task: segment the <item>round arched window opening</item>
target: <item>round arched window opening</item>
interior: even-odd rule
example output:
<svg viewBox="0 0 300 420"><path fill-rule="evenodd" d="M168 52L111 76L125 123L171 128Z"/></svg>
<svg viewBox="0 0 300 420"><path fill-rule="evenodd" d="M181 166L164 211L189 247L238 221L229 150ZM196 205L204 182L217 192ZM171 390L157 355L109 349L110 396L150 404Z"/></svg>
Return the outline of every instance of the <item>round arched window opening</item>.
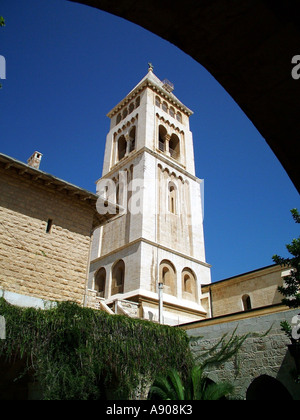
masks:
<svg viewBox="0 0 300 420"><path fill-rule="evenodd" d="M95 279L95 289L98 297L100 297L104 298L105 294L106 278L106 271L104 267L102 267L96 272Z"/></svg>
<svg viewBox="0 0 300 420"><path fill-rule="evenodd" d="M194 301L197 301L197 291L196 276L194 272L190 269L186 267L182 271L182 288L183 298Z"/></svg>
<svg viewBox="0 0 300 420"><path fill-rule="evenodd" d="M174 265L169 261L167 260L163 260L160 264L159 276L160 280L164 285L164 292L168 294L175 295L176 295L177 291L177 287L176 272Z"/></svg>
<svg viewBox="0 0 300 420"><path fill-rule="evenodd" d="M112 295L120 293L124 293L125 270L125 265L123 260L119 260L113 267L112 272L112 286L111 295Z"/></svg>
<svg viewBox="0 0 300 420"><path fill-rule="evenodd" d="M175 214L176 214L176 191L177 193L175 185L171 182L170 181L168 188L168 209L170 213Z"/></svg>
<svg viewBox="0 0 300 420"><path fill-rule="evenodd" d="M123 134L118 140L118 159L119 161L125 156L126 152L127 143L125 138Z"/></svg>
<svg viewBox="0 0 300 420"><path fill-rule="evenodd" d="M245 295L242 297L243 309L245 311L247 311L252 309L252 305L250 296L249 295Z"/></svg>

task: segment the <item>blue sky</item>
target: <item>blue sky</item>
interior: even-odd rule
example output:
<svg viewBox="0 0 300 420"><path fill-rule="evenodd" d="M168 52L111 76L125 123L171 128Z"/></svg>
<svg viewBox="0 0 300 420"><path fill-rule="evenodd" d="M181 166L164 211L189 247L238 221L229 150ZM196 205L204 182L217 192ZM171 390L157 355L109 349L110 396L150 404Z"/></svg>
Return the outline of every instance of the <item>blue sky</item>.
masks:
<svg viewBox="0 0 300 420"><path fill-rule="evenodd" d="M272 264L272 254L288 255L284 245L300 234L290 215L289 209L299 207L299 195L281 165L257 130L227 93L205 69L175 46L138 26L99 10L62 0L10 0L0 4L0 14L6 18L6 27L0 30L0 54L6 58L6 80L1 80L3 87L0 93L0 152L25 162L34 150L43 152L42 170L91 191L95 192L95 182L101 175L106 135L109 129L109 120L105 115L147 74L148 62L153 62L155 74L161 79L168 78L175 86L174 94L195 113L190 120L194 140L196 175L205 180L204 225L207 263L212 264L212 280L216 281Z"/></svg>

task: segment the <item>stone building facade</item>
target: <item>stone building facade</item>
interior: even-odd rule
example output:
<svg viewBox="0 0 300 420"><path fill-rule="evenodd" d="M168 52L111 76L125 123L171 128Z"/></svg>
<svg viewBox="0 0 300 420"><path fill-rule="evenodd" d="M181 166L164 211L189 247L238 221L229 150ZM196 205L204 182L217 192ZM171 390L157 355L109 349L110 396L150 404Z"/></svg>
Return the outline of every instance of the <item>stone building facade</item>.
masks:
<svg viewBox="0 0 300 420"><path fill-rule="evenodd" d="M225 340L229 340L232 334L239 336L250 334L243 344L237 356L218 367L214 366L208 370L208 378L214 382L227 381L233 384L235 389L235 398L251 400L278 401L300 399L300 385L296 380L300 373L297 363L289 350L290 340L282 330L280 323L285 320L294 328L300 321L299 310L290 310L281 303L283 297L278 291L278 286L283 286L285 276L289 275L291 269L275 265L269 266L203 286L202 295L207 298L204 306L207 310L208 315L207 319L181 325L188 335L193 338L192 350L194 354L198 355L214 346L226 335Z"/></svg>
<svg viewBox="0 0 300 420"><path fill-rule="evenodd" d="M284 278L290 271L278 265L270 265L253 271L215 282L209 285L202 286L202 293L206 298L205 305L210 317L216 317L234 313L281 303L282 296L278 291L278 287L283 285Z"/></svg>
<svg viewBox="0 0 300 420"><path fill-rule="evenodd" d="M36 159L34 166L27 165L1 153L0 158L0 295L12 303L22 306L34 306L43 307L45 301L72 300L80 304L84 304L86 297L90 247L93 230L105 222L109 216L99 215L96 209L97 196L91 193L43 172L36 165Z"/></svg>

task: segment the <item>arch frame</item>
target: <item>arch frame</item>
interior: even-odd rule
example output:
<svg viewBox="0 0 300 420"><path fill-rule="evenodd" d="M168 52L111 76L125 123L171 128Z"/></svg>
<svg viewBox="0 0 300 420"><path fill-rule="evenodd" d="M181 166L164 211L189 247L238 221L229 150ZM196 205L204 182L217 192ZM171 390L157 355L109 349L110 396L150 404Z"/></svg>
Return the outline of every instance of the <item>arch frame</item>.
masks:
<svg viewBox="0 0 300 420"><path fill-rule="evenodd" d="M300 193L300 178L298 156L294 151L298 148L300 121L297 107L293 105L298 103L300 95L300 83L292 77L293 66L291 61L300 47L300 26L297 18L300 14L300 3L290 0L281 3L264 0L235 2L234 8L222 0L212 0L208 2L195 2L188 0L179 7L167 8L157 1L153 2L144 2L128 4L127 0L112 1L108 0L67 0L97 8L125 19L146 29L175 45L202 65L221 84L258 130L279 160L297 189ZM289 136L285 135L288 127Z"/></svg>
<svg viewBox="0 0 300 420"><path fill-rule="evenodd" d="M111 285L110 296L113 296L117 294L123 294L125 289L125 276L126 268L125 263L123 259L118 259L120 260L115 261L111 268Z"/></svg>

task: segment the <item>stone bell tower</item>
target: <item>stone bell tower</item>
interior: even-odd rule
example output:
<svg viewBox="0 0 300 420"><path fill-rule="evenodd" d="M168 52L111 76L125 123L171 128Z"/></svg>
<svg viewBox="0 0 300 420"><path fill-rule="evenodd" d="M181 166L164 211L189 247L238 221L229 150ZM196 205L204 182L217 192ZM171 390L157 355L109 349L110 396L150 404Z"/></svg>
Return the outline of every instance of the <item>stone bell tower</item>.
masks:
<svg viewBox="0 0 300 420"><path fill-rule="evenodd" d="M92 249L89 288L96 291L99 300L114 311L131 314L146 319L157 321L159 312L158 284L163 284L163 323L173 325L200 319L206 316L208 307L206 298L201 295L201 285L210 283L210 265L206 263L203 230L203 206L201 192L201 181L195 175L193 140L188 121L193 112L180 102L173 93L174 87L168 80L161 81L154 75L152 65L149 65L148 73L125 98L108 113L110 120L110 129L107 136L102 176L97 182L97 193L106 199L107 207L97 211L113 211L114 207L109 203L117 203L123 209L112 221L95 231Z"/></svg>

